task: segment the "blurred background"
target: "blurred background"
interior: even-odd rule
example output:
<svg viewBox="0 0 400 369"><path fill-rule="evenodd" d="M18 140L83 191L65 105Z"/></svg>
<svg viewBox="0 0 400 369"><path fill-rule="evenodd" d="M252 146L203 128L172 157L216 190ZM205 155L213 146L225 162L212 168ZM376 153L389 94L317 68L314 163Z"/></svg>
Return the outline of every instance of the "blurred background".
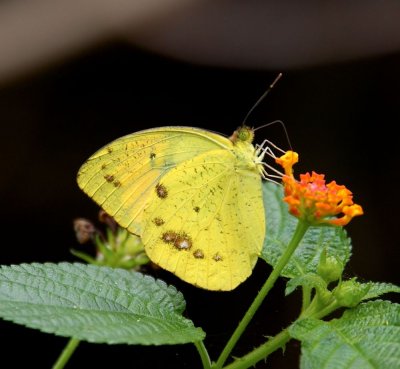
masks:
<svg viewBox="0 0 400 369"><path fill-rule="evenodd" d="M33 0L26 2L0 1L0 131L2 248L0 263L77 261L68 250L75 247L91 253L91 246L78 246L72 227L73 218L84 217L96 220L98 208L76 185L76 174L81 164L100 147L118 137L141 129L170 125L186 125L210 129L229 135L242 121L247 112L280 71L285 74L274 90L250 117L248 124L256 127L277 119L285 123L294 149L301 154L297 173L314 170L352 189L356 202L364 207L365 215L354 220L347 228L353 240L353 257L346 270L349 277L358 276L363 282L369 280L399 283L399 243L395 236L399 221L399 141L397 131L400 120L400 3L365 1L323 3L316 1L257 1L237 2L233 1L119 0L108 2L101 0ZM270 271L264 261L259 261L252 276L234 291L225 293L203 291L181 282L168 273L159 271L157 276L177 286L187 298L187 317L207 332L206 344L213 359L218 354ZM81 343L67 368L85 368L87 364L99 368L115 367L154 368L201 368L197 353L193 345L165 347L101 346ZM17 368L29 365L49 369L68 340L1 321L2 361L12 361L7 368ZM295 318L299 308L300 296L295 294L286 299L283 295L284 281L279 281L234 352L237 357L263 342L263 337L277 333ZM288 345L285 355L277 351L266 363L259 363L256 368L297 368L299 345L294 342ZM287 143L280 127L276 126L257 131L256 142L267 138L287 149Z"/></svg>

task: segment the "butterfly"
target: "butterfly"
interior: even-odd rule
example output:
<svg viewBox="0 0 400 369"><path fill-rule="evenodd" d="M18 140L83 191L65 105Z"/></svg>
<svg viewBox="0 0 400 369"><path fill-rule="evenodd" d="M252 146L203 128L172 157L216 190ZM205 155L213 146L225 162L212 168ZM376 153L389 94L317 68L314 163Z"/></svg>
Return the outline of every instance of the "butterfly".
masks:
<svg viewBox="0 0 400 369"><path fill-rule="evenodd" d="M168 126L140 131L120 138L103 147L89 158L79 170L77 179L79 187L96 202L124 228L141 237L147 255L156 264L191 284L209 290L232 290L249 277L255 265L262 248L265 235L265 216L262 196L263 150L252 145L254 130L245 126L240 127L228 138L214 132L192 127Z"/></svg>

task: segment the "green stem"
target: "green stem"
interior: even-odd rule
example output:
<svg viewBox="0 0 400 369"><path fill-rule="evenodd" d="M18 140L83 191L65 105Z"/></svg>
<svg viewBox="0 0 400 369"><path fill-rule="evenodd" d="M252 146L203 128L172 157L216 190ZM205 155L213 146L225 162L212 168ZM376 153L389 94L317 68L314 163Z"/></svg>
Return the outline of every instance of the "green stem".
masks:
<svg viewBox="0 0 400 369"><path fill-rule="evenodd" d="M237 359L232 363L224 367L224 369L241 369L248 368L254 365L261 360L265 359L268 355L280 348L284 346L291 338L289 334L289 329L287 328L269 340L264 344L255 349L248 354L242 357Z"/></svg>
<svg viewBox="0 0 400 369"><path fill-rule="evenodd" d="M244 369L253 366L258 362L264 359L265 360L271 353L284 346L291 338L289 334L289 327L288 327L262 345L240 358L238 358L232 363L224 367L224 369ZM335 301L319 310L317 307L319 305L314 300L307 309L300 315L299 319L310 318L321 319L340 307Z"/></svg>
<svg viewBox="0 0 400 369"><path fill-rule="evenodd" d="M245 329L253 317L255 313L278 278L284 267L285 267L293 253L296 249L307 230L310 225L306 222L299 220L296 229L292 238L286 249L279 259L276 265L251 305L238 325L219 357L214 367L216 369L221 369L229 355Z"/></svg>
<svg viewBox="0 0 400 369"><path fill-rule="evenodd" d="M333 302L319 310L313 313L310 317L317 319L321 319L326 316L328 315L337 309L341 307L336 301L333 301ZM299 317L303 318L307 317L302 315Z"/></svg>
<svg viewBox="0 0 400 369"><path fill-rule="evenodd" d="M305 311L308 307L310 305L311 299L311 294L312 288L311 288L307 286L303 286L302 291L302 307L301 311Z"/></svg>
<svg viewBox="0 0 400 369"><path fill-rule="evenodd" d="M206 348L203 341L196 341L198 342L194 342L194 344L196 347L198 351L203 365L203 369L210 369L211 367L211 362Z"/></svg>
<svg viewBox="0 0 400 369"><path fill-rule="evenodd" d="M72 337L62 352L57 361L53 366L52 369L61 369L65 366L79 344L81 342L77 339Z"/></svg>

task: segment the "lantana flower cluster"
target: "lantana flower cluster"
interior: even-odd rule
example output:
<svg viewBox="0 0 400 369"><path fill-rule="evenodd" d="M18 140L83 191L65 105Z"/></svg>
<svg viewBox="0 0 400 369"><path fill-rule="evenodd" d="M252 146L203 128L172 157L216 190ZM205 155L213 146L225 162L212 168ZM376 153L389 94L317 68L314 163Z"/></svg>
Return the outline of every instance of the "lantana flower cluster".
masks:
<svg viewBox="0 0 400 369"><path fill-rule="evenodd" d="M293 215L312 224L326 224L338 226L342 226L346 225L356 216L363 215L363 210L361 206L353 202L353 193L343 185L339 185L334 181L326 183L324 175L315 172L302 174L300 176L300 180L295 179L293 173L293 165L298 162L298 154L292 151L288 151L283 155L276 159L277 164L281 165L285 172L282 180L284 187L284 200L289 206L289 212Z"/></svg>

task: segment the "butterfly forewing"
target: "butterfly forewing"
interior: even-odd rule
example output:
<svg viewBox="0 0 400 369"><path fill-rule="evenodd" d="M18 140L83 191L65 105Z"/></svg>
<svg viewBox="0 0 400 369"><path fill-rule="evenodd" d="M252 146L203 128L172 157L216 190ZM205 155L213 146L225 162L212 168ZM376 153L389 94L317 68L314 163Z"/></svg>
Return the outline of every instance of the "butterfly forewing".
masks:
<svg viewBox="0 0 400 369"><path fill-rule="evenodd" d="M122 226L134 233L141 235L142 230L143 212L151 198L157 190L156 186L169 171L187 160L210 150L214 150L218 148L228 148L233 145L228 139L216 134L199 129L188 127L163 127L139 132L120 138L105 146L88 159L80 169L78 175L78 185ZM162 188L158 188L158 193L162 192Z"/></svg>

